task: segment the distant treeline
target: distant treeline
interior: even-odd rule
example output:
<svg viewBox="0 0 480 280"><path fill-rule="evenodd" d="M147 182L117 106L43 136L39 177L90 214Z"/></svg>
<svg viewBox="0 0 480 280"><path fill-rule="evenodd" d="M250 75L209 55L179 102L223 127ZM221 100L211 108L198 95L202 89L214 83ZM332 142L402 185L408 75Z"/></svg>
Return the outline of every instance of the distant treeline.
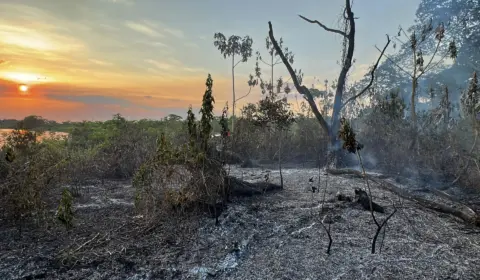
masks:
<svg viewBox="0 0 480 280"><path fill-rule="evenodd" d="M32 115L26 117L22 120L10 119L4 119L0 120L0 129L14 129L18 128L36 130L40 130L60 132L67 132L75 126L76 122L62 122L60 123L52 120L48 120L43 118L39 116Z"/></svg>
<svg viewBox="0 0 480 280"><path fill-rule="evenodd" d="M46 119L40 116L30 115L21 120L11 119L0 119L0 129L24 129L41 131L64 132L70 133L75 127L82 127L87 124L92 127L99 127L110 121L87 121L75 122L71 121L59 122ZM166 125L170 126L174 123L183 123L184 119L180 116L174 114L170 114L167 116L158 120L146 119L130 121L146 128L162 128ZM219 117L215 117L212 125L214 132L220 132ZM115 114L113 118L122 116L119 114Z"/></svg>

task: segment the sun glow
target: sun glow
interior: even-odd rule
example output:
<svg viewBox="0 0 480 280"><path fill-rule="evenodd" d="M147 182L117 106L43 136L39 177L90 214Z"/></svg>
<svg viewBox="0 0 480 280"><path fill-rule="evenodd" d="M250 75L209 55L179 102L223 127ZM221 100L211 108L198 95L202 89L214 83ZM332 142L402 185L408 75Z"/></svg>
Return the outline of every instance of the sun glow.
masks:
<svg viewBox="0 0 480 280"><path fill-rule="evenodd" d="M11 72L7 72L9 73L3 73L3 76L7 79L14 81L24 83L39 82L43 82L48 79L47 78L40 75L29 73Z"/></svg>
<svg viewBox="0 0 480 280"><path fill-rule="evenodd" d="M24 93L28 92L29 87L26 85L20 85L19 87L19 91Z"/></svg>

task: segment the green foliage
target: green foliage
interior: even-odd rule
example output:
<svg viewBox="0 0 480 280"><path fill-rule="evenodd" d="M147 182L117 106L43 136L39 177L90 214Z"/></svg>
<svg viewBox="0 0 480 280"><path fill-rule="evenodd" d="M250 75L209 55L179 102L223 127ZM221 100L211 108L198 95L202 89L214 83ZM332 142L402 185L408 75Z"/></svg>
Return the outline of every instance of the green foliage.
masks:
<svg viewBox="0 0 480 280"><path fill-rule="evenodd" d="M377 110L388 118L395 120L401 119L404 117L404 113L406 105L402 98L400 98L398 91L393 91L393 89L390 93L383 98L379 98L378 105L374 108Z"/></svg>
<svg viewBox="0 0 480 280"><path fill-rule="evenodd" d="M206 89L202 102L200 126L198 128L191 106L188 111L187 124L190 143L181 145L174 145L162 133L155 155L143 163L134 176L133 183L136 190L135 202L136 210L151 218L155 217L159 210L184 210L193 208L203 203L214 204L225 195L225 187L224 180L225 172L220 161L209 152L210 136L212 131L213 111L214 98L212 93L213 81L209 74L206 83ZM220 120L225 126L225 120Z"/></svg>
<svg viewBox="0 0 480 280"><path fill-rule="evenodd" d="M213 113L214 105L213 105L215 101L212 93L213 81L209 73L206 82L206 86L207 88L204 94L202 102L202 106L200 112L202 116L200 121L201 129L200 133L202 140L202 148L205 153L208 148L208 141L210 137L212 131L212 127L211 123L214 118Z"/></svg>
<svg viewBox="0 0 480 280"><path fill-rule="evenodd" d="M1 204L4 208L6 217L16 220L22 220L29 217L34 217L38 218L43 216L48 195L56 185L65 180L65 167L67 163L66 150L65 142L61 140L51 140L24 146L10 142L4 149L11 149L12 147L22 147L22 150L13 148L16 152L15 159L11 162L3 166L2 177L0 181Z"/></svg>
<svg viewBox="0 0 480 280"><path fill-rule="evenodd" d="M66 188L64 188L62 192L62 196L58 207L57 214L57 219L68 229L70 229L73 225L73 220L74 216L73 211L73 197L70 191Z"/></svg>
<svg viewBox="0 0 480 280"><path fill-rule="evenodd" d="M190 144L195 146L195 142L197 141L197 129L195 116L192 110L191 104L187 113L187 118L188 132L190 140Z"/></svg>
<svg viewBox="0 0 480 280"><path fill-rule="evenodd" d="M478 73L474 72L470 81L469 86L467 91L465 91L461 98L462 108L465 117L471 119L474 123L479 112L480 114L480 90L478 86L478 79L477 74Z"/></svg>
<svg viewBox="0 0 480 280"><path fill-rule="evenodd" d="M225 58L232 56L240 56L242 62L246 62L250 58L252 54L252 48L253 40L248 36L242 37L234 35L230 36L228 39L221 33L214 33L214 46L218 48L218 49Z"/></svg>
<svg viewBox="0 0 480 280"><path fill-rule="evenodd" d="M340 123L341 126L339 132L339 138L342 140L343 144L342 148L346 150L350 153L356 153L363 148L363 145L357 142L356 137L356 135L353 130L349 123L345 118L341 118Z"/></svg>

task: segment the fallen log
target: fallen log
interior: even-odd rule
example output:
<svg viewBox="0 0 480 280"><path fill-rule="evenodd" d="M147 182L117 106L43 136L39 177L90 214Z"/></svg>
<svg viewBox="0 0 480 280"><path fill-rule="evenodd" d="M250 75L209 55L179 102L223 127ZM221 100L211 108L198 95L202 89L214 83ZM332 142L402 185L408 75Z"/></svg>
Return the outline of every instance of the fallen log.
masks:
<svg viewBox="0 0 480 280"><path fill-rule="evenodd" d="M265 194L264 193L276 190L280 190L283 188L279 185L267 182L259 182L251 183L237 178L232 176L226 176L225 180L226 180L228 187L229 185L229 190L230 196L251 197L249 196Z"/></svg>
<svg viewBox="0 0 480 280"><path fill-rule="evenodd" d="M435 202L412 194L407 191L400 188L382 179L377 178L370 174L366 174L366 177L370 180L376 183L384 189L396 194L401 197L408 200L413 201L428 209L434 210L441 213L448 214L455 216L470 224L473 224L480 227L480 218L478 214L469 207L460 203L456 202L459 206L453 207ZM364 178L364 175L360 172L356 170L346 169L327 169L327 172L333 175L353 175L360 178ZM449 195L446 196L450 197Z"/></svg>

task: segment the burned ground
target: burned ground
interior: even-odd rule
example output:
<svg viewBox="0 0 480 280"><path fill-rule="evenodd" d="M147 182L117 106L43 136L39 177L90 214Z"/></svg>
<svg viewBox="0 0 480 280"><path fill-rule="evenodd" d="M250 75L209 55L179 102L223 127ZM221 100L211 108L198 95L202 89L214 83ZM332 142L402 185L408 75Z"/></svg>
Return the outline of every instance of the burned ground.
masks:
<svg viewBox="0 0 480 280"><path fill-rule="evenodd" d="M387 225L385 238L377 255L370 253L371 241L376 229L369 212L355 202L335 201L337 191L353 197L355 188L365 186L362 179L328 175L316 169L285 169L284 173L285 187L283 191L245 198L234 198L220 218L220 225L215 227L215 220L204 216L188 217L160 217L161 222L147 226L134 211L134 190L129 182L119 181L81 187L79 197L75 198L75 226L70 233L57 226L36 228L25 225L20 235L17 228L3 223L0 229L0 279L261 279L478 279L480 275L480 232L454 217L425 209L415 203L405 200L372 184L373 200L385 207L386 213L377 215L382 220L392 211L392 201L398 210ZM253 168L245 169L233 168L230 174L251 182L264 180L265 169ZM324 215L330 217L333 242L330 256L326 254L328 240L321 223ZM328 181L324 214L320 215L323 189ZM322 192L313 194L310 190L312 184L318 185L319 174ZM278 172L272 170L269 178L274 182L278 181ZM431 199L441 199L429 194L424 194ZM308 181L314 176L313 184Z"/></svg>

